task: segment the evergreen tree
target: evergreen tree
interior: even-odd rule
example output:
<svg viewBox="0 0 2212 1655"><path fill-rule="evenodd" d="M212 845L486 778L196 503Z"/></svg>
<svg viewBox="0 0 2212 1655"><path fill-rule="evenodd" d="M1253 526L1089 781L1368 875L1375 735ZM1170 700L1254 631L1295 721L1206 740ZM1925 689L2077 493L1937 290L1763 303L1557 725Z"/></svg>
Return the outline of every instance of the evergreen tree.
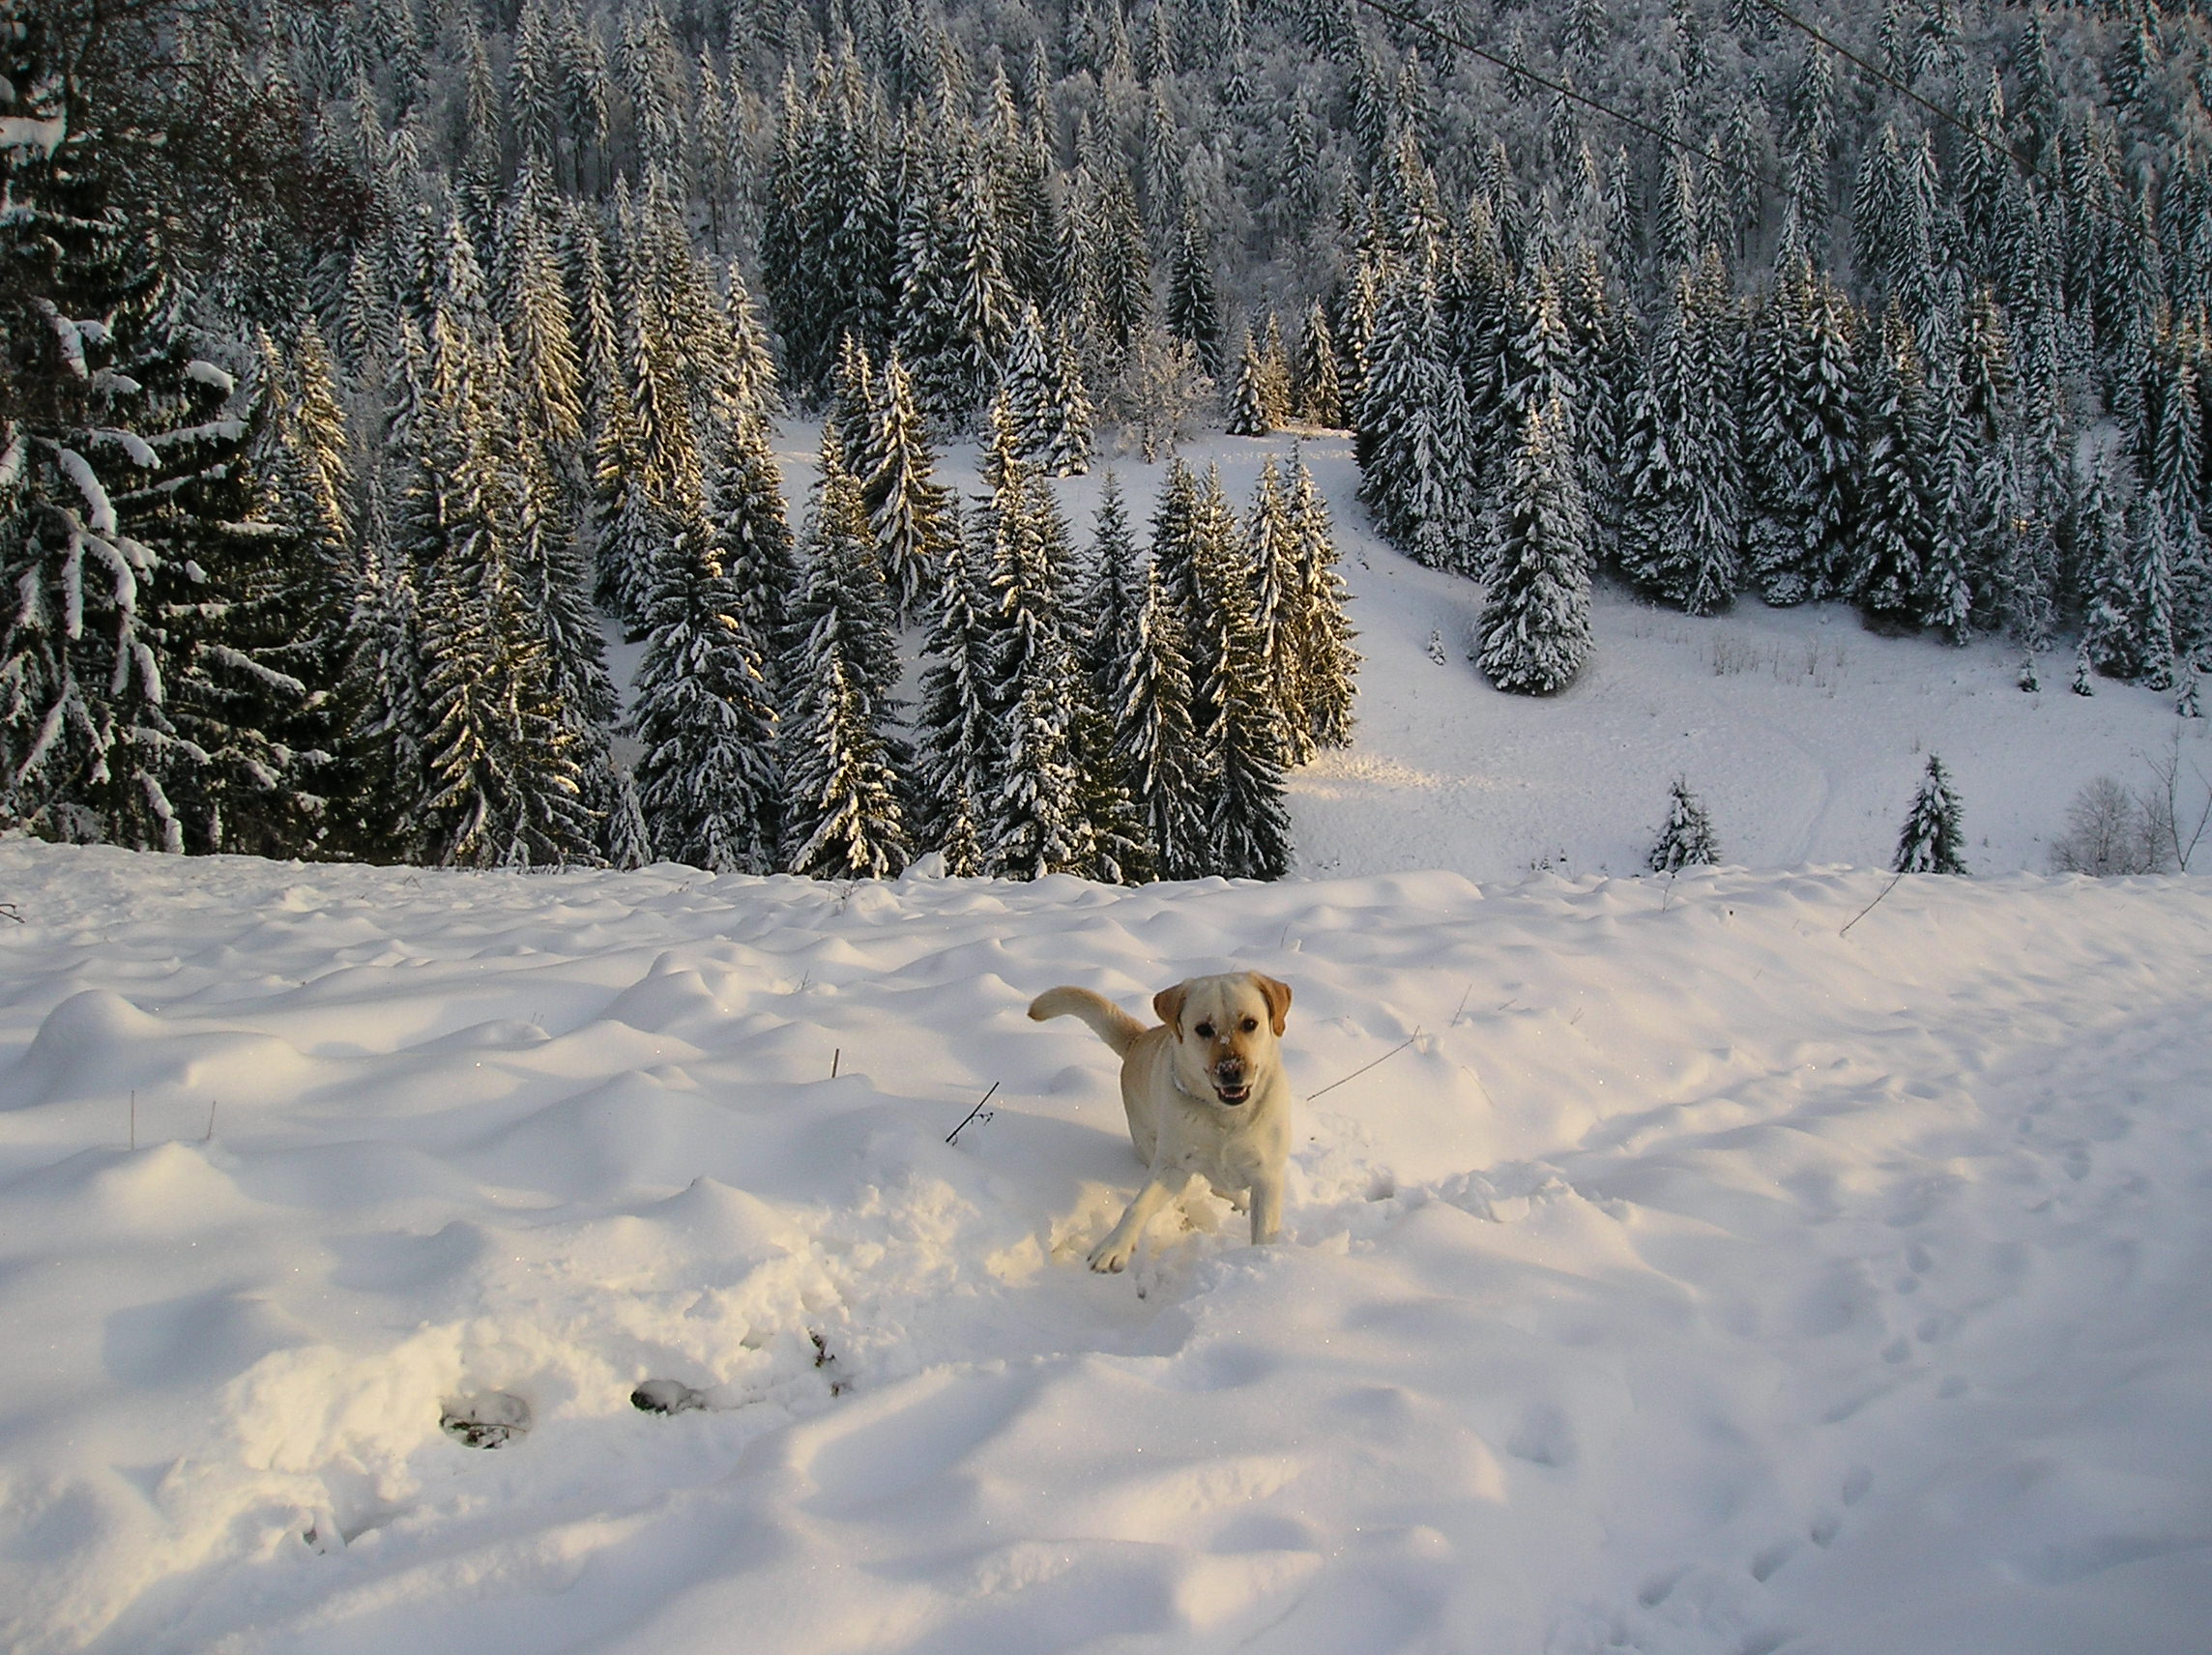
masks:
<svg viewBox="0 0 2212 1655"><path fill-rule="evenodd" d="M1965 874L1962 807L1939 758L1932 754L1924 776L1901 833L1893 868L1902 873Z"/></svg>
<svg viewBox="0 0 2212 1655"><path fill-rule="evenodd" d="M1134 778L1134 796L1146 819L1148 844L1163 879L1200 878L1208 868L1208 832L1191 714L1191 687L1182 617L1154 562L1145 566L1145 598L1139 618L1137 644L1122 664L1115 711L1115 747L1127 757Z"/></svg>
<svg viewBox="0 0 2212 1655"><path fill-rule="evenodd" d="M1228 429L1231 434L1254 436L1266 434L1276 427L1267 405L1260 348L1251 329L1247 325L1239 352L1237 365L1227 402Z"/></svg>
<svg viewBox="0 0 2212 1655"><path fill-rule="evenodd" d="M1322 427L1338 428L1345 423L1345 401L1341 387L1336 349L1324 308L1318 303L1309 308L1300 335L1295 373L1295 408L1298 418Z"/></svg>
<svg viewBox="0 0 2212 1655"><path fill-rule="evenodd" d="M1739 440L1736 422L1736 388L1741 384L1733 324L1719 258L1710 251L1695 271L1683 271L1675 285L1673 309L1652 343L1628 427L1628 499L1622 549L1623 567L1640 586L1691 614L1711 614L1731 602L1735 587L1741 537Z"/></svg>
<svg viewBox="0 0 2212 1655"><path fill-rule="evenodd" d="M1194 212L1186 209L1170 264L1165 322L1170 335L1193 348L1203 371L1218 378L1223 366L1220 310L1210 245Z"/></svg>
<svg viewBox="0 0 2212 1655"><path fill-rule="evenodd" d="M950 875L965 877L987 872L983 836L986 801L996 797L1003 759L999 722L992 696L997 637L989 591L971 566L966 537L954 535L934 570L940 585L924 643L924 666L917 723L917 842L941 852Z"/></svg>
<svg viewBox="0 0 2212 1655"><path fill-rule="evenodd" d="M1049 337L1033 305L1025 306L1014 334L1001 392L1019 453L1054 476L1078 475L1088 469L1091 438L1091 411L1073 360L1072 350Z"/></svg>
<svg viewBox="0 0 2212 1655"><path fill-rule="evenodd" d="M895 349L883 370L878 426L870 446L878 457L874 472L863 480L863 499L875 546L899 619L916 619L936 607L933 596L940 584L940 566L958 537L949 492L933 480L935 462L909 374Z"/></svg>
<svg viewBox="0 0 2212 1655"><path fill-rule="evenodd" d="M1654 873L1672 873L1687 866L1712 865L1720 860L1720 852L1708 813L1700 798L1687 788L1686 779L1678 776L1671 786L1669 819L1647 857L1646 865Z"/></svg>
<svg viewBox="0 0 2212 1655"><path fill-rule="evenodd" d="M636 798L656 857L719 872L770 873L777 866L781 780L775 763L776 726L762 640L746 629L738 598L714 554L718 537L704 518L665 544L654 571L648 638L627 727L644 749L637 763Z"/></svg>
<svg viewBox="0 0 2212 1655"><path fill-rule="evenodd" d="M1269 697L1267 666L1254 604L1255 582L1217 474L1210 469L1199 499L1192 538L1199 605L1189 621L1194 672L1193 721L1204 792L1209 870L1232 878L1276 879L1288 871L1291 854L1289 823L1283 800L1283 759L1278 716Z"/></svg>
<svg viewBox="0 0 2212 1655"><path fill-rule="evenodd" d="M1288 509L1298 582L1295 633L1295 672L1312 743L1323 748L1350 745L1356 672L1360 662L1345 609L1348 595L1337 571L1337 553L1327 508L1301 453L1294 456Z"/></svg>
<svg viewBox="0 0 2212 1655"><path fill-rule="evenodd" d="M1027 880L1061 871L1086 871L1089 861L1075 766L1075 726L1084 691L1067 612L1066 533L1049 490L1020 456L1004 405L993 405L983 477L991 490L973 514L974 555L991 593L996 639L990 700L1001 724L1003 759L996 797L984 800L984 856L992 870Z"/></svg>
<svg viewBox="0 0 2212 1655"><path fill-rule="evenodd" d="M1156 852L1133 757L1121 740L1119 720L1123 676L1143 647L1148 570L1133 541L1119 482L1109 471L1102 490L1089 563L1089 577L1078 605L1080 624L1076 630L1088 690L1078 713L1075 745L1079 760L1079 793L1102 878L1137 884L1157 876Z"/></svg>
<svg viewBox="0 0 2212 1655"><path fill-rule="evenodd" d="M1853 597L1869 616L1884 625L1913 627L1922 622L1921 598L1935 537L1930 492L1926 395L1916 350L1893 308L1878 348L1869 353L1862 399L1863 419L1856 489L1859 503L1857 554L1839 595Z"/></svg>
<svg viewBox="0 0 2212 1655"><path fill-rule="evenodd" d="M1369 344L1369 366L1359 399L1356 448L1362 475L1361 493L1383 536L1418 561L1436 567L1460 567L1466 560L1473 503L1473 443L1458 374L1440 357L1434 287L1424 275L1407 275L1393 281Z"/></svg>
<svg viewBox="0 0 2212 1655"><path fill-rule="evenodd" d="M801 543L803 583L793 617L791 651L785 669L779 761L785 780L782 863L790 872L819 878L886 878L903 867L910 855L906 820L899 796L895 752L885 729L891 712L885 664L896 670L888 631L888 604L875 558L859 484L846 468L833 427L826 427L817 480Z"/></svg>
<svg viewBox="0 0 2212 1655"><path fill-rule="evenodd" d="M1498 687L1523 693L1549 695L1566 687L1586 661L1591 650L1588 524L1567 440L1565 407L1556 395L1547 406L1530 411L1509 473L1491 584L1477 630L1478 664Z"/></svg>
<svg viewBox="0 0 2212 1655"><path fill-rule="evenodd" d="M499 354L483 354L443 304L434 316L429 357L431 376L412 439L415 472L403 517L403 543L417 573L423 704L430 725L426 740L427 784L415 827L429 858L444 865L530 867L594 860L597 832L585 797L573 725L553 691L538 620L526 611L509 529L520 513L510 428L500 413L506 392Z"/></svg>

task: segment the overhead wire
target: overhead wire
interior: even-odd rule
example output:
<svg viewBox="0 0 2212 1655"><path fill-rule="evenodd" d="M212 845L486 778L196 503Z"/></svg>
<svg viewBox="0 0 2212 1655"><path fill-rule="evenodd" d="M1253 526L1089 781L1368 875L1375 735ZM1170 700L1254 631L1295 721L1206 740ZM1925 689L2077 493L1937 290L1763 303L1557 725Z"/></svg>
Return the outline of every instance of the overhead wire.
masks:
<svg viewBox="0 0 2212 1655"><path fill-rule="evenodd" d="M1581 92L1570 83L1544 76L1489 49L1455 31L1445 29L1414 12L1385 0L1353 0L1353 3L1450 47L1496 66L1528 82L1607 117L1666 145L1763 187L1787 192L1783 184L1718 153L1703 149L1650 122Z"/></svg>
<svg viewBox="0 0 2212 1655"><path fill-rule="evenodd" d="M1391 0L1353 0L1353 3L1453 49L1467 53L1523 80L1581 105L1692 157L1784 195L1789 186L1712 151L1703 149L1648 121L1584 93L1570 83L1543 75ZM2054 193L2065 192L2070 205L2078 206L2134 235L2139 225L2088 196L2069 191L2026 155L1937 103L1774 0L1756 0L1763 10L1797 30L1877 83L1894 90L1965 136L2006 160ZM2201 266L2179 249L2165 247L2153 232L2151 245L2165 259L2177 260L2192 275L2201 275Z"/></svg>

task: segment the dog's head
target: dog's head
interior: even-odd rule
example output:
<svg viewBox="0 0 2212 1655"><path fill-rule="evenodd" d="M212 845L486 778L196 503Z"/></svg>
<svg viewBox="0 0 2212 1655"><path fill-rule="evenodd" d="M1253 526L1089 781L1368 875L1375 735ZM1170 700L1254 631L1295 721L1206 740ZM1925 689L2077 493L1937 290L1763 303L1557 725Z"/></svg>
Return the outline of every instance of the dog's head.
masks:
<svg viewBox="0 0 2212 1655"><path fill-rule="evenodd" d="M1248 1102L1257 1079L1276 1064L1276 1040L1283 1033L1293 992L1288 985L1261 973L1245 972L1192 978L1158 992L1153 1001L1154 1011L1175 1033L1175 1065L1179 1083L1188 1093L1234 1107Z"/></svg>

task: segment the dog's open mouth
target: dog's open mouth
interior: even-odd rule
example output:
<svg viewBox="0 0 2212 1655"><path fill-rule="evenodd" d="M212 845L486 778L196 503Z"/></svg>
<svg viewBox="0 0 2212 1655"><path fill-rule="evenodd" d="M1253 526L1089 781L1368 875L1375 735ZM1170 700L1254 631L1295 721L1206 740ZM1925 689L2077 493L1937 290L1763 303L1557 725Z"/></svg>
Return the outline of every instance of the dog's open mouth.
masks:
<svg viewBox="0 0 2212 1655"><path fill-rule="evenodd" d="M1248 1100L1250 1093L1249 1084L1239 1084L1235 1086L1216 1085L1214 1089L1220 1101L1229 1105L1239 1105Z"/></svg>

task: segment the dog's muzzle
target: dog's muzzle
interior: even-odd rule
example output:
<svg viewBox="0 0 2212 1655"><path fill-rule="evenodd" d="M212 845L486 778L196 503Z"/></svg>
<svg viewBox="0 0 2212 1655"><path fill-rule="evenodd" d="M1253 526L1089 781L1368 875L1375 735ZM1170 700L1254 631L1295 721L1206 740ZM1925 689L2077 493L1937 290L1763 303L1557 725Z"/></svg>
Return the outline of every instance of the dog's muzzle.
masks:
<svg viewBox="0 0 2212 1655"><path fill-rule="evenodd" d="M1213 1089L1219 1101L1226 1105L1237 1106L1249 1100L1251 1088L1240 1067L1235 1070L1220 1070L1214 1075Z"/></svg>

